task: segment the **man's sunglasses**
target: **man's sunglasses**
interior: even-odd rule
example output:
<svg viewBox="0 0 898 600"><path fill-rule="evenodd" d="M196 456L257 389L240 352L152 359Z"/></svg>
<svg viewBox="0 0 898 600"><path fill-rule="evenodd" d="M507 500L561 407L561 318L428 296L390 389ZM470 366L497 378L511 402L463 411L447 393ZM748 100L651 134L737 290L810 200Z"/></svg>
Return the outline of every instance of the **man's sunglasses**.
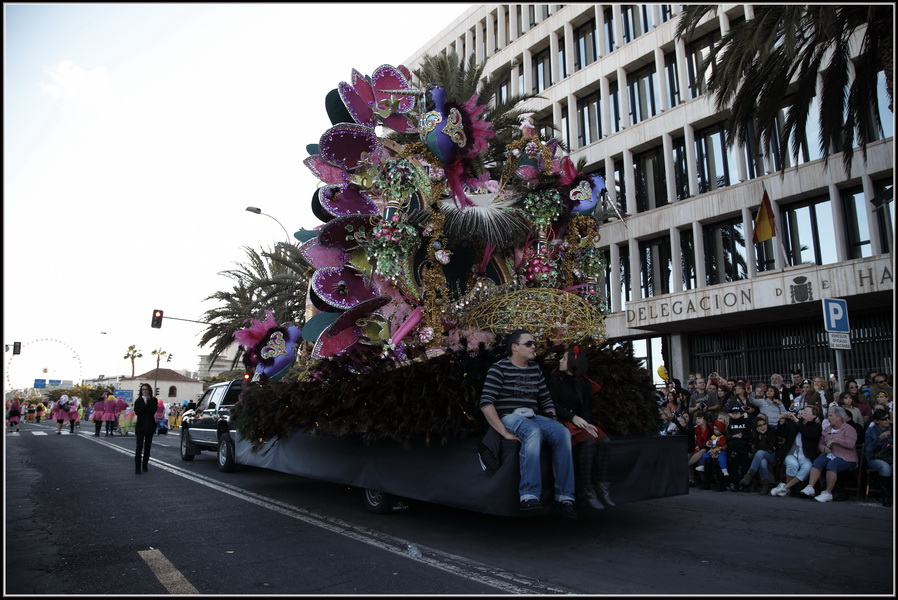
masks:
<svg viewBox="0 0 898 600"><path fill-rule="evenodd" d="M529 347L534 347L537 343L533 340L527 340L529 341L518 343L517 344L517 345L521 345Z"/></svg>

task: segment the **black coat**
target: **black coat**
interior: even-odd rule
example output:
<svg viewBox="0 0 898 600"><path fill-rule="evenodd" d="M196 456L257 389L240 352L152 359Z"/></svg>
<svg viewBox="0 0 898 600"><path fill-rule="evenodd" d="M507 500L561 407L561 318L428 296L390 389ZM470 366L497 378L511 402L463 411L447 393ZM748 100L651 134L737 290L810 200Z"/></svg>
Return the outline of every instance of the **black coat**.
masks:
<svg viewBox="0 0 898 600"><path fill-rule="evenodd" d="M778 426L776 432L778 448L776 454L778 461L782 463L791 450L798 433L801 433L803 454L812 462L819 454L817 447L822 434L822 424L814 422L807 423L802 420L797 423L787 418L783 423Z"/></svg>
<svg viewBox="0 0 898 600"><path fill-rule="evenodd" d="M134 411L136 415L135 428L135 433L148 433L152 435L156 429L155 417L158 407L158 400L153 396L147 401L141 396L134 402Z"/></svg>

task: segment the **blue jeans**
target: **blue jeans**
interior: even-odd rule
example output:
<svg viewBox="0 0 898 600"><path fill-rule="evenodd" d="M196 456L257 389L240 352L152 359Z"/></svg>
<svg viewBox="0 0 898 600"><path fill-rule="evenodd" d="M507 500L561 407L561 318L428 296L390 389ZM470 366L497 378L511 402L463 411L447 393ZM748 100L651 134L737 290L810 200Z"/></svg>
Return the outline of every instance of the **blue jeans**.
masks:
<svg viewBox="0 0 898 600"><path fill-rule="evenodd" d="M843 471L849 470L857 466L857 462L849 462L837 457L830 459L826 454L822 454L815 460L812 465L822 472L827 470L836 473Z"/></svg>
<svg viewBox="0 0 898 600"><path fill-rule="evenodd" d="M876 470L878 474L882 477L891 477L893 470L892 465L882 460L878 459L872 459L867 462L867 467L871 469Z"/></svg>
<svg viewBox="0 0 898 600"><path fill-rule="evenodd" d="M542 479L540 453L543 440L549 441L551 448L556 501L574 500L574 474L570 435L567 429L560 423L550 418L537 415L530 419L511 413L500 418L507 429L521 439L519 459L520 467L520 477L519 492L521 500L533 499L540 500Z"/></svg>
<svg viewBox="0 0 898 600"><path fill-rule="evenodd" d="M721 451L716 458L721 469L722 470L726 470L728 465L727 452L725 451ZM705 465L707 461L712 459L710 452L705 452L700 462L701 465Z"/></svg>
<svg viewBox="0 0 898 600"><path fill-rule="evenodd" d="M764 450L758 450L753 457L751 463L750 470L753 470L759 474L761 480L765 480L769 479L769 468L775 465L777 461L776 460L775 454Z"/></svg>

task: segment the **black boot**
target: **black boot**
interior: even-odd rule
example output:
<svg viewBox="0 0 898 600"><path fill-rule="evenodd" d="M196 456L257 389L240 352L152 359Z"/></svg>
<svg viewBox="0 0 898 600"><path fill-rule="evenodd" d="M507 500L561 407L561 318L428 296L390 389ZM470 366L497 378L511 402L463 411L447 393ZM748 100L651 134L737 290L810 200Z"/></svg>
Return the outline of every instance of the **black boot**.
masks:
<svg viewBox="0 0 898 600"><path fill-rule="evenodd" d="M709 490L711 486L710 485L710 477L706 470L699 473L701 480L701 489L705 490Z"/></svg>
<svg viewBox="0 0 898 600"><path fill-rule="evenodd" d="M877 474L878 483L882 491L882 505L885 507L892 507L892 477L882 477Z"/></svg>
<svg viewBox="0 0 898 600"><path fill-rule="evenodd" d="M606 481L601 481L598 485L598 490L599 496L602 502L607 506L611 507L615 507L616 505L612 500L610 496L610 483Z"/></svg>
<svg viewBox="0 0 898 600"><path fill-rule="evenodd" d="M583 506L593 510L602 510L604 507L598 500L595 488L591 486L584 486L578 491L577 496L578 499Z"/></svg>

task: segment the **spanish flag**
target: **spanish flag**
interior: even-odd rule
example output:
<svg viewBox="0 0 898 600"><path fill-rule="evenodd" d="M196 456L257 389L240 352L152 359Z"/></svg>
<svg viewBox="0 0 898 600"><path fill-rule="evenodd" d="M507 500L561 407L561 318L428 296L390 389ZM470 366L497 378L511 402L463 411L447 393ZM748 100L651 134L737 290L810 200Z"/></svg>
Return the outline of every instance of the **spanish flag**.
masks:
<svg viewBox="0 0 898 600"><path fill-rule="evenodd" d="M753 243L760 243L770 239L776 235L775 223L773 213L767 192L764 190L762 200L754 224Z"/></svg>

